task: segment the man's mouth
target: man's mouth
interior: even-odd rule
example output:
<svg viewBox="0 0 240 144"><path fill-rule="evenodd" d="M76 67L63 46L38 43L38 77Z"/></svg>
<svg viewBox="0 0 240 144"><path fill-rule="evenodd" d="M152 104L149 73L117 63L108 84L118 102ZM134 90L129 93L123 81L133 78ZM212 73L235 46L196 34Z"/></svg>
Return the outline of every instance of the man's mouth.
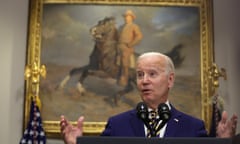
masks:
<svg viewBox="0 0 240 144"><path fill-rule="evenodd" d="M144 94L148 94L152 92L151 91L150 89L142 89L142 93Z"/></svg>

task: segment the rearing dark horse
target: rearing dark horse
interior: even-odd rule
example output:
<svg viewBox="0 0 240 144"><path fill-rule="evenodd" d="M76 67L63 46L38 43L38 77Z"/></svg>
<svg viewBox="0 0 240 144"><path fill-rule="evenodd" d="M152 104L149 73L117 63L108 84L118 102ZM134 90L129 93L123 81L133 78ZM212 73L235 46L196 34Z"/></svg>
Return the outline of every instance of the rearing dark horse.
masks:
<svg viewBox="0 0 240 144"><path fill-rule="evenodd" d="M99 21L98 24L90 29L90 33L95 41L95 45L93 50L90 56L90 60L89 64L79 68L75 68L71 70L67 76L62 80L58 87L59 88L64 88L64 87L68 81L73 75L81 73L81 75L77 84L77 88L81 95L83 95L85 91L83 84L84 80L90 75L93 75L102 78L112 78L116 80L117 83L119 76L120 67L117 63L118 54L117 45L118 35L114 17L107 17ZM129 84L122 90L116 93L116 95L114 99L116 104L117 102L117 96L120 95L127 93L133 89L132 84L130 83L135 83L135 71L130 69Z"/></svg>

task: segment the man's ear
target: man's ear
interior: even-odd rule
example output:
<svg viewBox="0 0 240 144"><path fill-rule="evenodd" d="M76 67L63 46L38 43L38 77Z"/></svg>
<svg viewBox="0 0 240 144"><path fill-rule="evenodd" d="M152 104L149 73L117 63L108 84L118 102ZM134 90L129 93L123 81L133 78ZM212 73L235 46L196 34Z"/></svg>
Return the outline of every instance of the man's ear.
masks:
<svg viewBox="0 0 240 144"><path fill-rule="evenodd" d="M168 79L169 87L170 88L172 88L174 86L175 76L175 75L172 71L169 75Z"/></svg>

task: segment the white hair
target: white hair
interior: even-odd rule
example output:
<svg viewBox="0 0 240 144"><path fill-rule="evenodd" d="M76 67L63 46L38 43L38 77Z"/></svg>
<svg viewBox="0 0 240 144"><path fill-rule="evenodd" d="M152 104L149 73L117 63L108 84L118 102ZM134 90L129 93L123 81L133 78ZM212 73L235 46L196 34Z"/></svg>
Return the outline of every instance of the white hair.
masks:
<svg viewBox="0 0 240 144"><path fill-rule="evenodd" d="M173 62L170 57L169 57L166 55L159 52L148 52L144 53L139 56L137 61L138 61L142 58L145 57L158 56L164 58L166 63L166 70L168 74L173 73L175 73L175 68Z"/></svg>

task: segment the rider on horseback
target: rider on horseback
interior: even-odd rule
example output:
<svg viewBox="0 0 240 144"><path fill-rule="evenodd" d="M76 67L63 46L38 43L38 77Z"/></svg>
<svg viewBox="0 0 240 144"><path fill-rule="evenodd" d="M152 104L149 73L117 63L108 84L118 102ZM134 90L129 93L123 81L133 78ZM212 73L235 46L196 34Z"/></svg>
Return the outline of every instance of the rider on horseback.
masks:
<svg viewBox="0 0 240 144"><path fill-rule="evenodd" d="M133 21L136 17L134 13L130 10L127 10L125 14L123 15L125 20L125 24L124 25L120 27L119 37L118 44L118 48L120 51L120 60L121 70L120 75L121 75L118 83L123 86L126 86L128 82L129 76L129 68L135 68L135 64L134 47L137 44L141 41L143 36L142 35L141 31L138 25L136 25Z"/></svg>

